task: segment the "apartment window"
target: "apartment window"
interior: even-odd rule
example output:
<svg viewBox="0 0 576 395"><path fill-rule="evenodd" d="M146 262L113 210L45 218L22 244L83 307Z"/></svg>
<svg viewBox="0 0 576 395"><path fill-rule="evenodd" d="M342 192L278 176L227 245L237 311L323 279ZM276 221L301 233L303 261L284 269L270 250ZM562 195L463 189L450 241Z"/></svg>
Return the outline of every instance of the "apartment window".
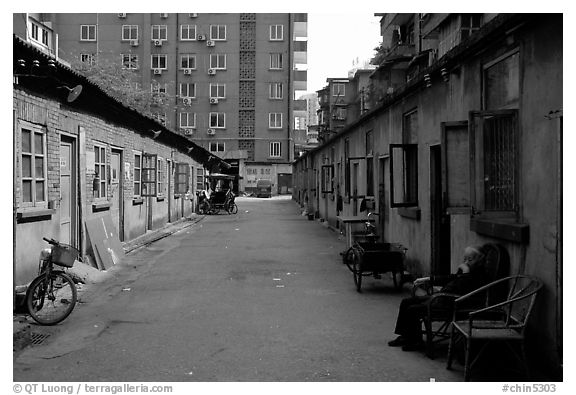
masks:
<svg viewBox="0 0 576 395"><path fill-rule="evenodd" d="M195 113L185 112L181 112L179 117L180 123L180 127L183 128L196 128L196 115Z"/></svg>
<svg viewBox="0 0 576 395"><path fill-rule="evenodd" d="M122 63L122 67L125 69L129 69L134 70L138 69L138 55L128 54L121 54Z"/></svg>
<svg viewBox="0 0 576 395"><path fill-rule="evenodd" d="M520 88L519 65L519 54L518 50L514 50L485 65L483 71L483 81L484 109L489 110L519 108Z"/></svg>
<svg viewBox="0 0 576 395"><path fill-rule="evenodd" d="M154 119L158 122L165 126L167 126L167 124L166 113L159 112L156 112L152 113L152 118Z"/></svg>
<svg viewBox="0 0 576 395"><path fill-rule="evenodd" d="M181 25L180 28L180 36L181 40L185 41L196 40L196 33L197 35L196 29L196 25Z"/></svg>
<svg viewBox="0 0 576 395"><path fill-rule="evenodd" d="M42 44L43 44L48 47L49 43L50 32L44 29L42 31Z"/></svg>
<svg viewBox="0 0 576 395"><path fill-rule="evenodd" d="M167 88L165 83L163 84L155 82L154 82L152 83L151 84L151 92L153 97L163 97L165 96L167 92Z"/></svg>
<svg viewBox="0 0 576 395"><path fill-rule="evenodd" d="M226 85L221 83L210 83L209 90L210 88L210 98L224 98L226 97L225 90Z"/></svg>
<svg viewBox="0 0 576 395"><path fill-rule="evenodd" d="M163 40L163 41L167 40L167 25L152 25L151 30L151 36L152 40Z"/></svg>
<svg viewBox="0 0 576 395"><path fill-rule="evenodd" d="M180 63L181 69L196 69L196 55L192 54L185 54L180 56Z"/></svg>
<svg viewBox="0 0 576 395"><path fill-rule="evenodd" d="M179 91L180 93L180 97L185 98L183 97L191 98L195 98L196 96L196 84L194 83L180 83L180 87Z"/></svg>
<svg viewBox="0 0 576 395"><path fill-rule="evenodd" d="M438 57L441 57L451 49L458 45L480 28L482 21L482 14L454 14L447 22L440 26L439 33Z"/></svg>
<svg viewBox="0 0 576 395"><path fill-rule="evenodd" d="M165 163L164 159L158 157L157 162L157 194L159 195L163 195L165 194L166 182L165 183L166 177L166 170Z"/></svg>
<svg viewBox="0 0 576 395"><path fill-rule="evenodd" d="M209 122L210 128L225 128L225 115L227 114L220 112L210 112L209 117Z"/></svg>
<svg viewBox="0 0 576 395"><path fill-rule="evenodd" d="M167 55L165 54L154 54L152 55L151 56L151 65L152 69L167 69Z"/></svg>
<svg viewBox="0 0 576 395"><path fill-rule="evenodd" d="M269 98L272 99L282 99L283 97L283 84L279 82L274 82L269 84Z"/></svg>
<svg viewBox="0 0 576 395"><path fill-rule="evenodd" d="M199 191L204 190L204 168L200 167L199 166L196 170L196 190Z"/></svg>
<svg viewBox="0 0 576 395"><path fill-rule="evenodd" d="M461 28L460 26L461 34L461 41L463 41L475 32L480 29L482 14L462 14L460 18L461 18Z"/></svg>
<svg viewBox="0 0 576 395"><path fill-rule="evenodd" d="M225 143L223 142L210 142L209 145L209 151L215 153L220 153L225 151Z"/></svg>
<svg viewBox="0 0 576 395"><path fill-rule="evenodd" d="M47 168L46 147L46 139L45 134L39 127L33 126L21 126L21 152L20 156L21 164L21 188L22 206L36 206L46 202L47 192L47 181L46 172Z"/></svg>
<svg viewBox="0 0 576 395"><path fill-rule="evenodd" d="M35 40L35 41L39 41L39 35L40 27L36 24L33 23L31 26L31 38Z"/></svg>
<svg viewBox="0 0 576 395"><path fill-rule="evenodd" d="M134 161L133 192L133 196L136 197L140 197L141 195L141 183L142 157L141 153L135 153L134 156Z"/></svg>
<svg viewBox="0 0 576 395"><path fill-rule="evenodd" d="M94 151L95 175L99 180L97 187L93 193L95 198L103 198L107 197L107 183L106 160L106 147L98 145L94 145Z"/></svg>
<svg viewBox="0 0 576 395"><path fill-rule="evenodd" d="M210 25L210 39L216 41L222 41L226 40L226 25Z"/></svg>
<svg viewBox="0 0 576 395"><path fill-rule="evenodd" d="M347 114L347 108L343 107L335 107L333 111L334 112L333 119L340 120L346 120Z"/></svg>
<svg viewBox="0 0 576 395"><path fill-rule="evenodd" d="M332 87L332 95L341 97L345 95L345 90L346 84L342 83L334 83Z"/></svg>
<svg viewBox="0 0 576 395"><path fill-rule="evenodd" d="M271 53L270 56L270 69L274 70L278 70L283 69L283 54L281 53Z"/></svg>
<svg viewBox="0 0 576 395"><path fill-rule="evenodd" d="M138 25L122 25L122 40L138 40Z"/></svg>
<svg viewBox="0 0 576 395"><path fill-rule="evenodd" d="M282 41L283 39L283 25L271 25L270 28L270 41Z"/></svg>
<svg viewBox="0 0 576 395"><path fill-rule="evenodd" d="M269 128L282 128L282 113L269 113Z"/></svg>
<svg viewBox="0 0 576 395"><path fill-rule="evenodd" d="M215 69L226 69L226 55L224 54L210 54L210 68Z"/></svg>
<svg viewBox="0 0 576 395"><path fill-rule="evenodd" d="M95 65L95 55L93 54L87 54L83 53L85 54L80 54L80 59L82 63L89 65Z"/></svg>
<svg viewBox="0 0 576 395"><path fill-rule="evenodd" d="M81 25L81 35L80 40L83 41L96 41L96 25Z"/></svg>
<svg viewBox="0 0 576 395"><path fill-rule="evenodd" d="M270 149L269 156L272 158L277 158L281 157L281 142L270 142L269 149Z"/></svg>

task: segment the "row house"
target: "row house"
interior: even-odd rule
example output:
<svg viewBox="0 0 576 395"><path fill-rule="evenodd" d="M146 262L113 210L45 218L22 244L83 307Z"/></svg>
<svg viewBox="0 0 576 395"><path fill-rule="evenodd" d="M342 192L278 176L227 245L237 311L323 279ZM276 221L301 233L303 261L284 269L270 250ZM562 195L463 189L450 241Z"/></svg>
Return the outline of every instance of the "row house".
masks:
<svg viewBox="0 0 576 395"><path fill-rule="evenodd" d="M99 221L106 226L118 245L191 214L194 210L194 194L197 189L203 188L205 173L230 167L218 157L179 134L106 94L101 88L57 60L49 50L13 35L13 75L14 225L14 281L16 285L26 284L37 275L38 254L46 245L41 238L51 237L78 248L94 266L101 268L94 246L95 234L90 232L90 225Z"/></svg>
<svg viewBox="0 0 576 395"><path fill-rule="evenodd" d="M400 242L408 248L404 268L414 276L454 272L466 246L491 242L500 243L510 256L510 274L529 274L540 278L545 285L537 304L528 334L530 339L528 352L531 361L558 379L562 374L562 210L563 58L562 14L377 14L381 19L383 43L377 69L371 74L373 97L370 110L344 127L341 132L293 162L295 189L293 198L334 227L340 227L338 216L366 216L360 209L363 199L369 209L378 213L378 230L383 242Z"/></svg>

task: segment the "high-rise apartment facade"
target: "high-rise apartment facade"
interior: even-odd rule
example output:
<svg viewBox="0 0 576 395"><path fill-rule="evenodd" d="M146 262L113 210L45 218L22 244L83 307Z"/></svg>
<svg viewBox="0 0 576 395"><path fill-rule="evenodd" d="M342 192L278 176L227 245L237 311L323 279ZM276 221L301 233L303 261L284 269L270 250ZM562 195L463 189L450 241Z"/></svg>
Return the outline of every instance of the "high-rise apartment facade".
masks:
<svg viewBox="0 0 576 395"><path fill-rule="evenodd" d="M63 59L78 59L88 62L117 62L133 70L141 89L149 89L156 102L151 114L167 126L188 136L191 140L232 164L232 173L240 174L240 190L249 191L254 188L258 179L271 179L280 192L288 193L293 156L294 100L297 91L306 90L307 28L307 14L268 14L140 13L83 14L41 14L37 18L47 20L58 34L57 55Z"/></svg>

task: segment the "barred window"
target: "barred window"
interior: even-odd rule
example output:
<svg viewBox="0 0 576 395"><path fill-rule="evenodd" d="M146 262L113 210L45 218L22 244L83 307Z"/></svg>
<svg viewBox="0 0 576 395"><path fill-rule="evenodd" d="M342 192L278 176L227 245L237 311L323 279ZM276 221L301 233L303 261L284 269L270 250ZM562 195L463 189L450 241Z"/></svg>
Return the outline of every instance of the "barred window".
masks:
<svg viewBox="0 0 576 395"><path fill-rule="evenodd" d="M275 158L281 157L281 142L270 142L270 150L269 155L270 157Z"/></svg>

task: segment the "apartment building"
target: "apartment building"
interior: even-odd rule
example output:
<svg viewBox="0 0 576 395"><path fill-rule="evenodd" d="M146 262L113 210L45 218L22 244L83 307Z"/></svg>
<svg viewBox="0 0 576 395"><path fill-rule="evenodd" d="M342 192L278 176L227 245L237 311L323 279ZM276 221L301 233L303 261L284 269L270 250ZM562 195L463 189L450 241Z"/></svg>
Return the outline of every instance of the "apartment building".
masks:
<svg viewBox="0 0 576 395"><path fill-rule="evenodd" d="M139 89L149 90L154 99L150 112L158 121L226 160L231 166L229 172L240 176L240 189L249 192L260 178L271 179L280 191L279 174L285 185L291 170L290 163L294 156L292 133L294 129L294 99L298 92L306 89L307 35L307 14L276 13L272 14L146 13L83 13L79 14L36 14L35 18L52 27L58 38L54 51L58 58L86 62L117 62L134 72Z"/></svg>

